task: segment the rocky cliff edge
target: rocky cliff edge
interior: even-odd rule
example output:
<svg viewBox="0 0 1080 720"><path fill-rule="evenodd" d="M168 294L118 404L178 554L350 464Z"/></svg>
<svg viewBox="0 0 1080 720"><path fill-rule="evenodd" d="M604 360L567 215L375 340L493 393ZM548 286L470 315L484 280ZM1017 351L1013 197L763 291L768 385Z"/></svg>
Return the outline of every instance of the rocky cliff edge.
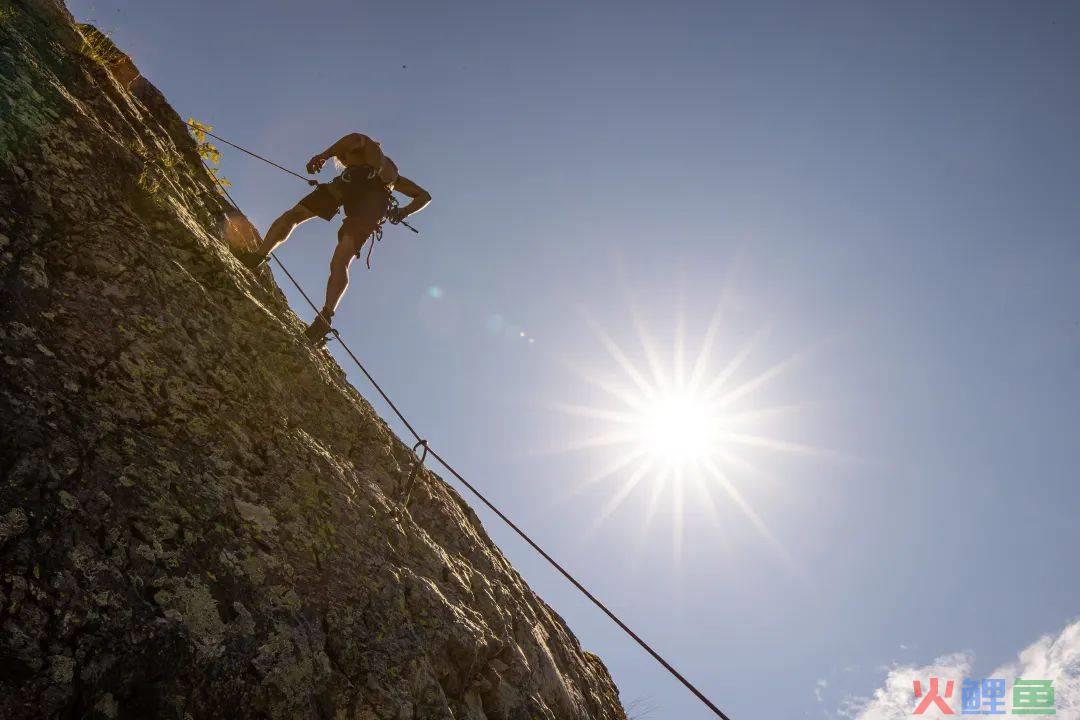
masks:
<svg viewBox="0 0 1080 720"><path fill-rule="evenodd" d="M227 246L247 241L245 224L218 195L181 120L126 56L92 28L76 25L63 6L52 0L1 0L0 5L0 623L0 718L111 718L514 719L625 719L616 688L599 658L582 649L563 621L527 587L456 492L431 473L423 472L406 510L399 501L412 456L328 356L296 342L302 326L268 276L256 277L236 264Z"/></svg>

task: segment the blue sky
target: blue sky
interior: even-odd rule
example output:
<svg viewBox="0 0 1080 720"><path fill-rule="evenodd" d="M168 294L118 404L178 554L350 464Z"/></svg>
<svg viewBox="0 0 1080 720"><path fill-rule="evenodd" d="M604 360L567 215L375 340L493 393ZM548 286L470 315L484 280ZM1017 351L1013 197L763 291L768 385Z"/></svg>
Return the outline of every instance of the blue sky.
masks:
<svg viewBox="0 0 1080 720"><path fill-rule="evenodd" d="M368 132L435 200L416 220L421 236L389 229L368 273L358 266L336 322L413 421L458 466L735 718L818 718L882 684L887 666L969 649L990 671L1044 633L1058 633L1080 610L1077 411L1080 404L1080 143L1080 6L1066 3L932 2L551 3L143 2L76 0L71 11L109 31L180 112L295 169L349 130ZM739 399L740 412L798 406L754 420L753 435L822 450L813 454L739 445L737 455L758 471L732 470L729 478L760 523L708 479L714 512L692 492L677 511L674 492L648 475L597 525L626 480L624 471L571 492L617 456L618 448L555 451L611 428L605 421L556 411L552 406L614 402L570 367L604 378L621 375L594 328L601 327L638 367L648 366L634 316L647 326L662 357L672 357L681 307L689 356L694 356L724 290L729 304L712 348L715 372L763 328L769 328L729 382L736 388L782 363L783 370ZM657 718L704 719L710 714L491 517L481 512L488 529L531 584L608 664L626 699L645 698ZM245 211L262 230L307 190L296 180L226 149L222 167ZM321 293L336 226L314 221L299 229L280 254L308 288Z"/></svg>

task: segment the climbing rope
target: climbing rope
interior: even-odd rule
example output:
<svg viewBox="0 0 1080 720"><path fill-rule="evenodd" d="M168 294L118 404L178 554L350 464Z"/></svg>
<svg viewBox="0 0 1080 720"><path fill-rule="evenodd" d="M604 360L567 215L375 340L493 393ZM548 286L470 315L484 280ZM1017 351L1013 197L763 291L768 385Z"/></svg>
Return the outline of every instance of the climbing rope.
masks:
<svg viewBox="0 0 1080 720"><path fill-rule="evenodd" d="M482 493L437 452L429 446L428 441L421 436L385 391L350 348L336 328L331 327L330 332L373 387L417 442L412 448L414 458L404 497L407 504L415 479L429 454L579 591L718 717L724 720L732 720L724 712L611 610ZM329 321L274 252L269 254L316 315L330 325ZM206 134L309 183L312 181L257 154L207 132ZM243 215L238 204L218 177L203 160L203 164L236 210ZM417 448L423 448L422 454L417 455Z"/></svg>
<svg viewBox="0 0 1080 720"><path fill-rule="evenodd" d="M319 184L316 180L306 177L272 161L264 157L215 134L211 132L204 126L189 120L185 123L193 129L228 145L268 164L305 182L312 186L316 186Z"/></svg>

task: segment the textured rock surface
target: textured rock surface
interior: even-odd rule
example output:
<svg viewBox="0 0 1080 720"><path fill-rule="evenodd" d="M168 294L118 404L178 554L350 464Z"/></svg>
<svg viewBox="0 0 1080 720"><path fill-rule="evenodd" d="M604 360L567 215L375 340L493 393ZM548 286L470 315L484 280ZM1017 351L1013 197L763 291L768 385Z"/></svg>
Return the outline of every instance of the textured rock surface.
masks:
<svg viewBox="0 0 1080 720"><path fill-rule="evenodd" d="M615 687L599 659L583 650L559 617L529 590L455 492L431 473L421 477L407 512L396 501L409 469L409 454L326 354L307 350L296 339L302 327L268 277L254 278L232 259L223 236L225 209L177 116L127 59L50 0L0 2L0 695L0 718L134 718L624 718Z"/></svg>

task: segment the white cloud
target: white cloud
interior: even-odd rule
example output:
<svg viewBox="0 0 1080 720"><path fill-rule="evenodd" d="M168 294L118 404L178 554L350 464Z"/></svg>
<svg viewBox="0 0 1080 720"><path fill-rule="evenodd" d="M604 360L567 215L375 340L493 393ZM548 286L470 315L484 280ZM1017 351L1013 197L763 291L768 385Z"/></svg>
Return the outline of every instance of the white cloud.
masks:
<svg viewBox="0 0 1080 720"><path fill-rule="evenodd" d="M1021 652L1017 661L996 669L991 676L1006 678L1010 681L1017 677L1028 679L1052 679L1055 693L1056 716L1058 720L1080 720L1080 621L1068 625L1058 637L1044 636Z"/></svg>
<svg viewBox="0 0 1080 720"><path fill-rule="evenodd" d="M937 658L933 663L923 666L898 665L889 669L884 685L867 698L847 698L838 710L839 716L860 720L916 720L920 717L930 720L962 717L960 705L960 681L971 676L972 656L966 653L957 653ZM1011 710L1012 684L1016 678L1053 680L1057 712L1054 716L1030 716L1007 714L1004 718L1024 718L1028 720L1080 720L1080 621L1069 625L1057 636L1044 636L1019 653L1017 660L998 668L986 677L1007 679L1006 711ZM949 716L930 709L921 716L913 716L915 702L913 680L920 679L926 692L929 677L941 677L943 693L945 680L953 678L956 682L953 695L949 703L957 715Z"/></svg>
<svg viewBox="0 0 1080 720"><path fill-rule="evenodd" d="M925 685L930 677L958 680L969 675L973 657L962 652L937 658L933 663L922 667L904 666L895 666L888 673L884 686L875 690L872 696L861 703L855 702L842 709L842 715L859 720L912 720L915 703L913 680L918 679ZM939 713L928 711L922 716L928 720L939 718ZM954 699L958 697L959 687L954 690Z"/></svg>

